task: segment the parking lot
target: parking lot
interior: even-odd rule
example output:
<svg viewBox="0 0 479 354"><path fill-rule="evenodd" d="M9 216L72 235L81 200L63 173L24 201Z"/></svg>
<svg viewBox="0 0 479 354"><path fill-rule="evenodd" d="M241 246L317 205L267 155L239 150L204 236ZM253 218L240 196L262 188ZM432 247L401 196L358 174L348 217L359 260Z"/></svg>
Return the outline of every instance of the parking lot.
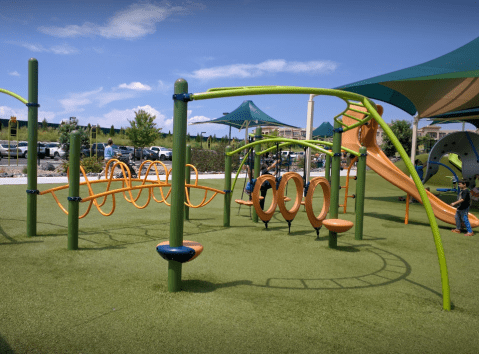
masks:
<svg viewBox="0 0 479 354"><path fill-rule="evenodd" d="M50 163L54 165L55 168L61 164L63 160L61 159L53 159L48 157L44 159L37 160L37 162L40 161L40 164ZM26 166L27 164L27 159L25 158L21 158L21 156L18 160L18 166ZM8 157L2 157L0 161L0 166L8 166ZM17 159L12 157L10 159L10 166L17 166ZM172 162L167 160L166 161L162 161L165 165L169 166ZM135 166L139 166L141 162L139 161L135 161Z"/></svg>

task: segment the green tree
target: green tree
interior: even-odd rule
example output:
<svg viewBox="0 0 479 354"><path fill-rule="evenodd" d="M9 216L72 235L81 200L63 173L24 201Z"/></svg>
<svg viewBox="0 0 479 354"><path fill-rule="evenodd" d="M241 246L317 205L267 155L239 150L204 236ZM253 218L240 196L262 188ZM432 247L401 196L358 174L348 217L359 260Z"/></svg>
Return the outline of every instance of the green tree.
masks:
<svg viewBox="0 0 479 354"><path fill-rule="evenodd" d="M110 137L113 137L115 135L115 131L114 126L113 124L110 129Z"/></svg>
<svg viewBox="0 0 479 354"><path fill-rule="evenodd" d="M126 133L133 146L143 148L152 144L159 136L162 128L158 128L154 122L157 116L152 116L144 110L140 110L137 112L135 112L135 120L128 120L131 126L127 129Z"/></svg>
<svg viewBox="0 0 479 354"><path fill-rule="evenodd" d="M48 127L48 123L45 117L42 122L42 130L46 131Z"/></svg>
<svg viewBox="0 0 479 354"><path fill-rule="evenodd" d="M417 138L417 148L418 146L418 149L421 144L423 147L424 152L429 152L429 151L434 145L436 141L435 139L430 136L426 135L425 136L421 136Z"/></svg>
<svg viewBox="0 0 479 354"><path fill-rule="evenodd" d="M59 131L59 144L66 144L68 152L69 148L70 140L70 135L72 131L78 130L80 133L80 137L81 145L88 147L89 145L89 135L87 130L78 126L78 121L76 117L72 117L68 120L64 120L60 125L58 129Z"/></svg>
<svg viewBox="0 0 479 354"><path fill-rule="evenodd" d="M389 125L395 136L396 136L408 155L410 155L411 151L412 135L412 123L408 121L404 120L393 120L390 125ZM394 156L397 150L396 149L387 135L384 135L383 140L381 147L384 152L386 156L390 157Z"/></svg>

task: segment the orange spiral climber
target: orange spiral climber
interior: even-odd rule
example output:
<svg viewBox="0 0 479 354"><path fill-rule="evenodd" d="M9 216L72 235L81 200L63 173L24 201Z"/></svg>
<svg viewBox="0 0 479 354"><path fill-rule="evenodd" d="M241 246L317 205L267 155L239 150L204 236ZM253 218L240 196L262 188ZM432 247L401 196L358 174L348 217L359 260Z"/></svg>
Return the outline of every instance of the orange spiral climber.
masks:
<svg viewBox="0 0 479 354"><path fill-rule="evenodd" d="M106 165L105 172L105 179L95 180L89 180L85 171L81 165L80 170L85 180L80 186L86 185L88 190L88 196L80 200L89 203L85 212L79 218L84 218L90 211L93 204L101 214L105 216L112 215L116 207L116 201L115 197L116 193L122 193L126 201L132 204L139 209L143 209L148 206L152 198L158 203L165 203L168 207L171 204L167 202L171 192L171 185L169 178L171 171L162 161L144 161L139 168L140 173L137 178L132 178L129 168L126 164L116 159L110 159ZM196 176L194 184L185 184L186 199L185 205L192 208L199 208L210 203L217 194L226 194L223 191L208 187L198 185L198 171L193 165L187 164L186 166L193 168ZM46 190L39 193L39 195L51 193L58 205L65 214L69 214L67 210L60 202L55 192L69 188L69 185L65 185ZM191 204L189 188L202 189L206 191L202 201L196 205ZM92 188L93 184L107 184L105 192L95 194ZM109 195L112 195L112 209L108 212L103 211L102 208L105 204ZM148 190L147 201L142 205L138 205L137 202L141 195L144 189ZM122 182L122 188L112 189L112 182ZM114 178L116 169L120 170L123 178ZM155 188L159 188L161 198L157 197L154 193ZM153 168L156 179L148 179ZM142 178L141 172L146 165L146 172ZM213 192L213 195L207 200L208 191ZM158 166L162 167L164 173L161 175ZM164 174L164 181L160 178ZM136 189L139 192L134 196ZM101 202L97 200L103 198ZM69 170L67 174L69 177Z"/></svg>

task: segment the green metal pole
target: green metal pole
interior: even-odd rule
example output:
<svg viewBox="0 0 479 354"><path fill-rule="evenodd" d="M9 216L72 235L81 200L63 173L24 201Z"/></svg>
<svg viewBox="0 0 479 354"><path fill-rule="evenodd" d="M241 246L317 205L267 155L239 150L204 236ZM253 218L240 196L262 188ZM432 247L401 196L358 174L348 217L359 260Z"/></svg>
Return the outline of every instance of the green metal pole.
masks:
<svg viewBox="0 0 479 354"><path fill-rule="evenodd" d="M325 158L325 177L327 181L331 183L331 157L328 155L326 155Z"/></svg>
<svg viewBox="0 0 479 354"><path fill-rule="evenodd" d="M190 184L191 180L190 171L190 167L186 166L186 164L191 164L191 145L188 144L186 147L185 169L185 182L186 184ZM189 220L189 207L185 204L184 211L184 220ZM188 188L188 193L190 192L190 188ZM186 194L185 196L185 202L186 200Z"/></svg>
<svg viewBox="0 0 479 354"><path fill-rule="evenodd" d="M256 179L260 176L260 155L256 155L256 152L261 151L261 144L259 144L255 146L254 165L254 174L253 178ZM257 127L255 131L255 140L257 141L261 139L262 131L261 127ZM252 214L252 218L253 222L257 223L258 221L258 216L255 209L253 207Z"/></svg>
<svg viewBox="0 0 479 354"><path fill-rule="evenodd" d="M69 157L70 161L69 166L69 190L68 213L68 250L77 250L78 248L79 215L79 210L80 170L80 132L76 131L73 131L70 136L70 153Z"/></svg>
<svg viewBox="0 0 479 354"><path fill-rule="evenodd" d="M186 146L187 124L187 100L180 99L181 95L188 92L188 84L186 80L182 79L178 79L175 83L174 91L176 99L174 97L173 146L172 176L171 188L170 227L170 232L169 243L170 247L179 247L183 245L184 210L185 188L185 164ZM176 292L181 290L181 282L182 264L176 261L170 260L168 263L168 288L169 292Z"/></svg>
<svg viewBox="0 0 479 354"><path fill-rule="evenodd" d="M329 216L330 219L338 219L339 199L340 177L341 149L341 139L342 129L340 124L335 121L334 126L333 139L333 143L332 150L333 154L331 166L331 194ZM329 248L337 248L337 233L335 232L329 231Z"/></svg>
<svg viewBox="0 0 479 354"><path fill-rule="evenodd" d="M37 141L38 119L38 61L33 58L28 61L28 140L27 175L27 187L29 192L27 195L27 236L30 237L37 235L37 193L37 167L36 163L37 155Z"/></svg>
<svg viewBox="0 0 479 354"><path fill-rule="evenodd" d="M356 218L355 223L355 240L363 240L363 231L364 209L365 190L366 174L366 165L367 151L366 147L361 147L359 150L360 155L357 162L357 170L355 207Z"/></svg>
<svg viewBox="0 0 479 354"><path fill-rule="evenodd" d="M223 222L223 226L228 227L230 226L230 217L231 199L232 195L231 186L231 179L232 157L227 154L233 149L228 145L225 150L226 153L225 158L225 178L224 187L225 191L224 200L224 209Z"/></svg>

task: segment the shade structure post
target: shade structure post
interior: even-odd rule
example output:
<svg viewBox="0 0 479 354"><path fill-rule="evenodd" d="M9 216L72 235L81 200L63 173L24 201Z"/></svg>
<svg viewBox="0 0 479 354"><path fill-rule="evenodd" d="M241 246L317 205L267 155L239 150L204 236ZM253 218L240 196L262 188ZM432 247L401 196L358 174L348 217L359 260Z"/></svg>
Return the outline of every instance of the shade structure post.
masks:
<svg viewBox="0 0 479 354"><path fill-rule="evenodd" d="M417 142L417 137L418 127L419 117L420 116L416 115L414 117L412 133L411 155L411 161L414 165L415 158L416 156Z"/></svg>
<svg viewBox="0 0 479 354"><path fill-rule="evenodd" d="M179 247L183 245L184 211L185 189L185 164L186 146L187 124L187 111L188 101L185 97L188 91L188 82L183 79L178 79L175 83L174 94L173 140L173 150L171 192L170 224L169 247ZM181 283L182 263L174 260L168 260L168 292L176 292L181 290Z"/></svg>

